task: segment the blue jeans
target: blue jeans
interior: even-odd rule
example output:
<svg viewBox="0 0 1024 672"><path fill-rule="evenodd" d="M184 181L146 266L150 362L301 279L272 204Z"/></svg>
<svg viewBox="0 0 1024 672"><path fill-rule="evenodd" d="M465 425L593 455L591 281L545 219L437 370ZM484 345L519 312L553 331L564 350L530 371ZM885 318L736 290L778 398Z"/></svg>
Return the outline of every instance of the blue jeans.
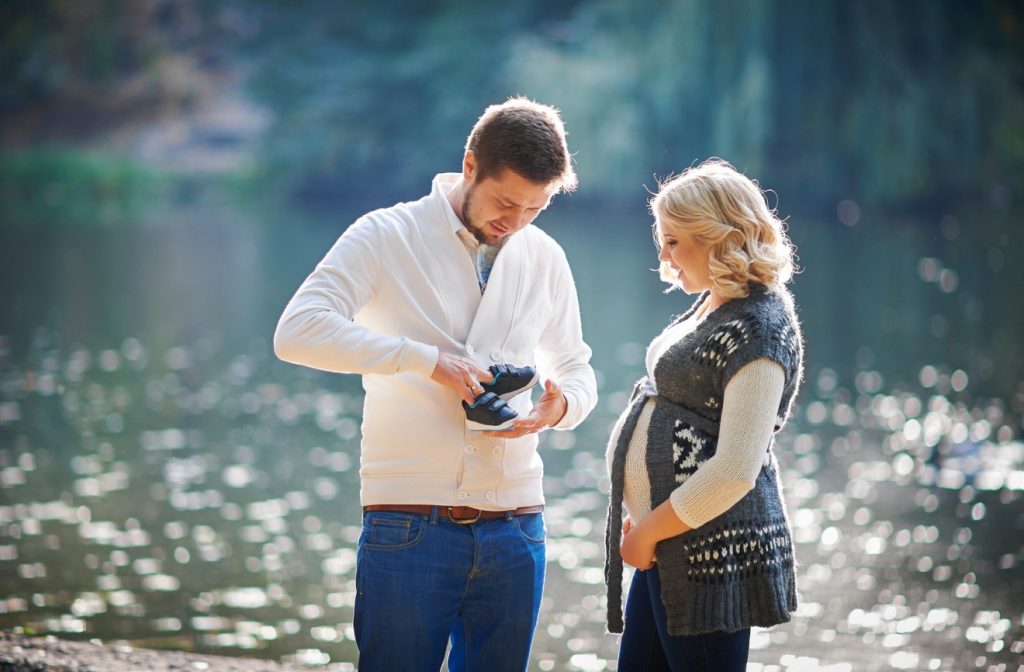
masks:
<svg viewBox="0 0 1024 672"><path fill-rule="evenodd" d="M358 546L354 627L360 655L359 672L438 672L450 639L451 645L448 663L450 671L522 672L526 670L541 599L545 568L545 528L541 513L484 520L467 525L454 524L435 509L430 516L401 512L365 512Z"/></svg>
<svg viewBox="0 0 1024 672"><path fill-rule="evenodd" d="M656 564L651 570L634 572L626 604L624 633L621 639L617 670L628 672L745 672L748 654L750 635L750 628L734 632L718 632L689 636L674 636L667 633L667 616L661 600L661 584Z"/></svg>

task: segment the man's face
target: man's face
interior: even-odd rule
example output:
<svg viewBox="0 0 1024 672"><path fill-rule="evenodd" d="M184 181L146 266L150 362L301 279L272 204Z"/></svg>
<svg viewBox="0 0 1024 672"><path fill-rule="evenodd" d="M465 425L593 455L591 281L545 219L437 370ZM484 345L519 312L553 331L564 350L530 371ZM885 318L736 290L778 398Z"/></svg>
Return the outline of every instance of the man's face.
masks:
<svg viewBox="0 0 1024 672"><path fill-rule="evenodd" d="M500 245L504 239L529 225L550 202L551 198L547 185L536 184L508 169L479 181L474 181L466 194L460 215L465 226L479 242L494 246Z"/></svg>

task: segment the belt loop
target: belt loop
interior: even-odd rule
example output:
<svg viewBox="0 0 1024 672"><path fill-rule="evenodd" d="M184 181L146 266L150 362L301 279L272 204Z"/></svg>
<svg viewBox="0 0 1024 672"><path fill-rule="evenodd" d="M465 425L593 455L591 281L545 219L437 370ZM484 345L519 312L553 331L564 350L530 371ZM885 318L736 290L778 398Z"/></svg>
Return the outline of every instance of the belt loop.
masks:
<svg viewBox="0 0 1024 672"><path fill-rule="evenodd" d="M514 511L505 511L504 514L506 522L510 522L513 520L515 513Z"/></svg>
<svg viewBox="0 0 1024 672"><path fill-rule="evenodd" d="M430 524L435 525L439 522L439 513L440 507L436 506L433 506L431 511L430 520Z"/></svg>

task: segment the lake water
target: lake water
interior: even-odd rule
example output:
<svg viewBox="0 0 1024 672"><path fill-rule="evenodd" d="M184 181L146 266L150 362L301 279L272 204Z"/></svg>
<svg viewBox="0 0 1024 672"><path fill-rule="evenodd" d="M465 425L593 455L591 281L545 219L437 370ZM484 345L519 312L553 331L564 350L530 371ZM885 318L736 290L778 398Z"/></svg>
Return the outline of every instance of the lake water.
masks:
<svg viewBox="0 0 1024 672"><path fill-rule="evenodd" d="M352 601L359 516L357 476L361 389L357 378L304 370L274 360L269 342L283 304L348 221L303 218L289 211L250 212L207 202L131 229L1 231L0 249L0 628L292 661L353 669ZM753 634L750 670L1020 670L1024 652L1024 459L1019 312L1002 309L1015 304L1021 270L1005 262L1021 250L1019 231L955 221L841 225L827 218L790 223L805 271L794 284L807 339L807 376L792 420L777 441L800 567L801 607L791 624ZM573 266L602 395L597 409L576 432L544 434L549 573L531 670L613 670L618 639L604 632L603 533L607 486L604 463L605 438L640 368L646 342L690 300L680 293L662 295L645 216L587 213L555 207L542 225L562 242Z"/></svg>

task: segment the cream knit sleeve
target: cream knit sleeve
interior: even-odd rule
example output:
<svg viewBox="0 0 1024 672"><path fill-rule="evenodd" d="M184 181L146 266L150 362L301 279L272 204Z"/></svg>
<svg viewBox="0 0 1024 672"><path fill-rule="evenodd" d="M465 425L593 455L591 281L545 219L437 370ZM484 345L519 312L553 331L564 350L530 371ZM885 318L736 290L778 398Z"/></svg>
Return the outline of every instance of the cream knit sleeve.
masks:
<svg viewBox="0 0 1024 672"><path fill-rule="evenodd" d="M287 305L278 323L273 339L275 354L284 361L331 372L365 374L390 374L413 372L426 376L431 375L439 357L439 348L409 338L379 334L355 322L354 317L377 293L384 270L381 261L381 249L388 244L387 215L362 217L346 229L328 253L301 285Z"/></svg>
<svg viewBox="0 0 1024 672"><path fill-rule="evenodd" d="M757 359L747 364L737 372L727 385L723 397L723 406L716 454L699 467L693 475L671 493L670 502L676 514L690 528L698 528L728 510L753 488L769 447L785 383L785 375L782 366L768 359Z"/></svg>

